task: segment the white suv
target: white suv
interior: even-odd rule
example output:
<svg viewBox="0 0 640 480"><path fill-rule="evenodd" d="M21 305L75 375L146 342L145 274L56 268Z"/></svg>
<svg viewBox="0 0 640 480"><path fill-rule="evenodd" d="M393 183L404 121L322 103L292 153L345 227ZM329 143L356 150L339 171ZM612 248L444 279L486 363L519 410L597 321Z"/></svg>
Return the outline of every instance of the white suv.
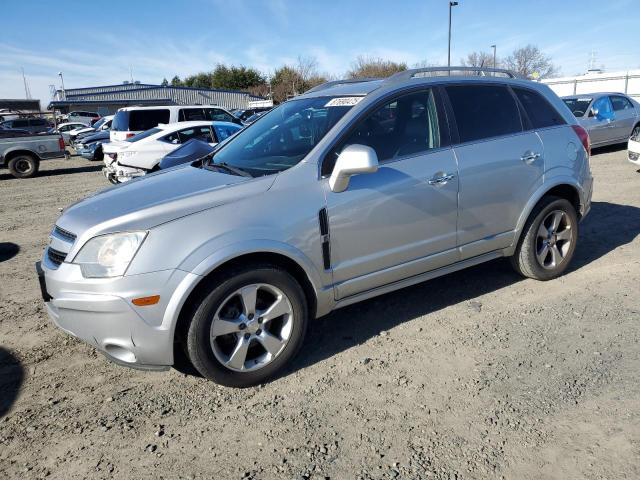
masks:
<svg viewBox="0 0 640 480"><path fill-rule="evenodd" d="M172 106L130 107L122 108L115 114L110 131L110 142L122 141L132 137L137 134L155 127L161 124L167 124L186 121L225 121L240 124L242 122L222 107L197 105L190 106L174 105Z"/></svg>

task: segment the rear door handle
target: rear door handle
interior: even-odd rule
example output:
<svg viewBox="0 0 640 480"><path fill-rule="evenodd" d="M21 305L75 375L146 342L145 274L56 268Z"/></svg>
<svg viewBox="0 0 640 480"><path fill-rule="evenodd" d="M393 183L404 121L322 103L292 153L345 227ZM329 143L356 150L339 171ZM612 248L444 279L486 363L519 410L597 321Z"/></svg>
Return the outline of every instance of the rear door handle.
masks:
<svg viewBox="0 0 640 480"><path fill-rule="evenodd" d="M531 164L539 158L540 158L541 154L529 151L521 156L521 160L527 164Z"/></svg>
<svg viewBox="0 0 640 480"><path fill-rule="evenodd" d="M439 176L435 176L430 179L429 179L428 183L433 186L438 185L443 185L455 178L455 174L450 174L444 173L446 174L442 174Z"/></svg>

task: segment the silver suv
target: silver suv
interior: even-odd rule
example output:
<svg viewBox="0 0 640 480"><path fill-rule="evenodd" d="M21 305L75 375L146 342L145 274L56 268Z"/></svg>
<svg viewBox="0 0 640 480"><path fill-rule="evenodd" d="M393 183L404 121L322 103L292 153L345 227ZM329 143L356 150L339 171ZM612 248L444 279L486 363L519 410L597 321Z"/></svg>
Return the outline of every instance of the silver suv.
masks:
<svg viewBox="0 0 640 480"><path fill-rule="evenodd" d="M404 71L387 79L336 81L321 85L269 112L218 149L210 159L165 171L99 193L69 207L57 221L38 269L47 311L57 326L90 344L117 363L144 369L164 369L187 361L205 377L227 386L247 386L260 383L280 372L302 346L308 321L338 308L496 258L509 256L519 273L538 280L551 280L566 271L577 245L579 220L589 212L592 188L588 136L562 101L545 85L520 79L506 71L453 68Z"/></svg>

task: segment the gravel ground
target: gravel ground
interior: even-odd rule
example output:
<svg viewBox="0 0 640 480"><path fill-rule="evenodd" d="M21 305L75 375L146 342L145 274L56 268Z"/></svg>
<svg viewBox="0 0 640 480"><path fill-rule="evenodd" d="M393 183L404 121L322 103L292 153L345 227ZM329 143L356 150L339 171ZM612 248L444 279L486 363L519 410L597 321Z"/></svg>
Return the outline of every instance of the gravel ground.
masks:
<svg viewBox="0 0 640 480"><path fill-rule="evenodd" d="M570 273L546 284L517 277L505 260L496 261L340 310L313 323L306 345L287 375L264 386L237 391L172 371L161 373L140 372L112 365L99 354L53 327L43 310L33 264L39 258L59 209L107 184L96 165L78 158L45 162L39 178L17 181L2 172L0 185L0 478L105 478L330 479L427 478L453 480L481 478L530 479L640 479L640 300L640 175L625 159L626 151L611 149L595 153L591 162L596 184L592 212L581 226L579 244Z"/></svg>

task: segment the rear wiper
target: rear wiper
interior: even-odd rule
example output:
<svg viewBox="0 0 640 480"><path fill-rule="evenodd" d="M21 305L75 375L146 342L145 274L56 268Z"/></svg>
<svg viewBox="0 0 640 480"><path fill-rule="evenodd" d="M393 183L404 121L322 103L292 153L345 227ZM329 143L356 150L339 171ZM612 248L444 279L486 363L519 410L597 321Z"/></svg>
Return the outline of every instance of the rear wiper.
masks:
<svg viewBox="0 0 640 480"><path fill-rule="evenodd" d="M252 178L253 176L246 171L238 167L232 166L225 162L215 163L210 161L205 168L209 169L214 168L218 168L239 176L247 177Z"/></svg>

